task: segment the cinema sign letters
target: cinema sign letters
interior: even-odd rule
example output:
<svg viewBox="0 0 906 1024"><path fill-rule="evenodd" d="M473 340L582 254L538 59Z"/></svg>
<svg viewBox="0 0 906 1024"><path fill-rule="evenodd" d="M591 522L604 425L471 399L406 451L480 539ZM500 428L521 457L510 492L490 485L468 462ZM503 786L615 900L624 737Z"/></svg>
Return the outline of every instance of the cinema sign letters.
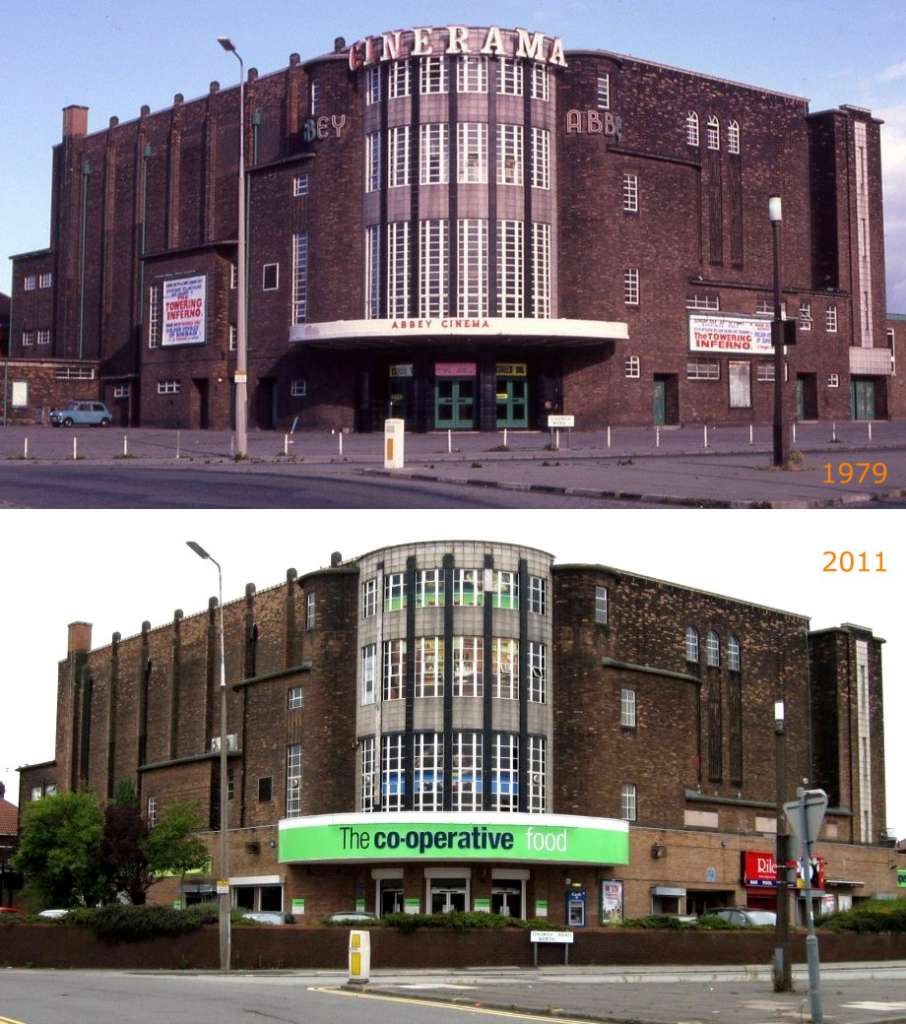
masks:
<svg viewBox="0 0 906 1024"><path fill-rule="evenodd" d="M370 36L353 44L349 50L349 68L354 71L373 64L412 57L470 54L522 58L567 68L562 41L559 37L548 39L544 33L533 33L520 28L509 30L494 26L478 30L482 33L481 46L476 48L470 40L468 26L450 25L439 30L429 27L416 27L411 29L386 32L379 36ZM437 48L432 44L432 34L437 31L446 32L446 46Z"/></svg>

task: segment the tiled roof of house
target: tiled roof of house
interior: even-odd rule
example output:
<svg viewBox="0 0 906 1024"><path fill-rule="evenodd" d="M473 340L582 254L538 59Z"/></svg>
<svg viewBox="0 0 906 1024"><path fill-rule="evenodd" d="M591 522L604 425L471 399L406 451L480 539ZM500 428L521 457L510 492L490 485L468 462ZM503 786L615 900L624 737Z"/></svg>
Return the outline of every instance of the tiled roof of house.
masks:
<svg viewBox="0 0 906 1024"><path fill-rule="evenodd" d="M0 799L0 835L17 835L18 810L16 806L4 799Z"/></svg>

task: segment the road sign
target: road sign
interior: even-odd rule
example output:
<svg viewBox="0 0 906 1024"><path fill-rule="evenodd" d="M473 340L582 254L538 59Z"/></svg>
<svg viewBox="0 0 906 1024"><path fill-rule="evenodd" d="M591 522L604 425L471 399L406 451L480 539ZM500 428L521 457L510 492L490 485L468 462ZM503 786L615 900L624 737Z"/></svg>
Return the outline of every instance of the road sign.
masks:
<svg viewBox="0 0 906 1024"><path fill-rule="evenodd" d="M802 797L794 801L787 802L783 806L791 831L800 844L807 844L816 840L818 836L828 803L827 794L822 790L800 791ZM803 835L803 824L802 805L803 801L805 805L805 835Z"/></svg>
<svg viewBox="0 0 906 1024"><path fill-rule="evenodd" d="M547 425L549 429L558 428L574 428L575 424L575 416L571 414L569 415L548 415L547 420Z"/></svg>

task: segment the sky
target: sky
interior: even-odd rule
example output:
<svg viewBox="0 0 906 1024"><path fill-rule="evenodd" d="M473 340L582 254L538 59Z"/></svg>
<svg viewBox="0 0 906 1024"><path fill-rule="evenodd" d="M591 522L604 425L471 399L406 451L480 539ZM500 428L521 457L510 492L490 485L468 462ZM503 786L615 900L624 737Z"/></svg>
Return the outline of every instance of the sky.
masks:
<svg viewBox="0 0 906 1024"><path fill-rule="evenodd" d="M902 528L903 512L854 510L760 511L659 510L447 511L77 511L61 512L6 510L1 513L3 585L0 589L0 775L13 802L18 800L17 766L54 757L57 662L65 658L68 622L91 621L95 648L107 644L114 630L126 637L138 633L145 618L154 626L169 624L177 607L188 616L206 609L217 582L215 568L189 551L184 541L196 540L224 565L224 600L239 600L250 581L260 590L283 582L288 567L303 573L328 565L333 550L350 558L389 544L457 538L520 543L550 551L558 561L599 563L810 616L813 630L851 622L867 626L887 641L883 649L888 827L906 837L906 794L901 743L906 729L906 634L903 629L903 593L906 570L906 532ZM822 572L826 550L883 552L888 572L882 575L830 575ZM601 750L600 772L607 772L608 752Z"/></svg>
<svg viewBox="0 0 906 1024"><path fill-rule="evenodd" d="M524 27L562 37L566 48L603 48L810 98L813 112L847 103L870 108L885 121L883 143L888 310L906 313L906 16L904 0L776 0L488 0L480 5L454 0L338 0L326 5L271 0L263 5L232 0L157 0L152 4L135 0L35 0L5 9L0 54L0 121L5 131L5 158L0 166L0 291L9 292L11 254L47 247L49 235L51 147L60 139L61 109L70 103L89 106L89 131L104 129L112 114L125 121L136 117L143 103L156 110L169 106L176 91L188 99L205 94L213 78L226 86L236 81L238 64L215 43L216 35L230 34L247 63L265 74L285 66L292 51L306 58L331 50L335 36L349 41L394 28L457 23Z"/></svg>

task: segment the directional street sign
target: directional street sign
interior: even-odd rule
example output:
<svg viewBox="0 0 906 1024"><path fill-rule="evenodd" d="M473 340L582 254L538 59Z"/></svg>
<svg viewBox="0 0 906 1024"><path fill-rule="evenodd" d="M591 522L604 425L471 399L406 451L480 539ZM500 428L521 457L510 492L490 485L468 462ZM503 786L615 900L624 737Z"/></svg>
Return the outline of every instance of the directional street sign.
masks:
<svg viewBox="0 0 906 1024"><path fill-rule="evenodd" d="M817 839L828 803L827 794L822 790L807 790L801 791L801 799L788 802L783 805L784 811L792 833L800 844L809 844ZM803 835L802 802L805 802L805 835Z"/></svg>

